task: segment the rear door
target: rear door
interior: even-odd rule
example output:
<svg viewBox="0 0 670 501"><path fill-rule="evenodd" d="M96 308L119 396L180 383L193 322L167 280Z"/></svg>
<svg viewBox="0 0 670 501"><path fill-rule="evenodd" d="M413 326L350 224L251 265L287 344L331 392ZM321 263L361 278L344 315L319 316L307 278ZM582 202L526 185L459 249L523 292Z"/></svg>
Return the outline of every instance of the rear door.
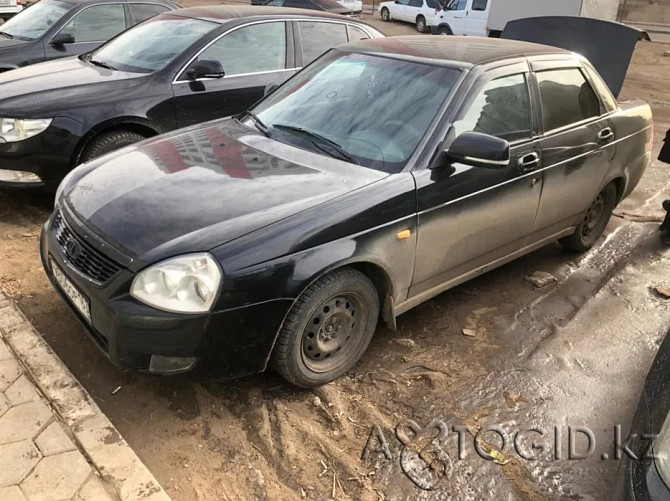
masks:
<svg viewBox="0 0 670 501"><path fill-rule="evenodd" d="M541 105L543 135L541 144L544 172L544 186L534 230L536 239L544 238L579 223L583 214L595 198L608 170L614 154L614 148L611 144L616 138L609 112L599 98L578 60L532 63Z"/></svg>
<svg viewBox="0 0 670 501"><path fill-rule="evenodd" d="M241 113L263 97L265 88L269 84L274 82L281 83L296 72L292 29L291 24L283 21L271 21L254 23L234 28L222 35L192 58L191 62L185 66L173 83L178 128L214 119ZM204 58L220 62L226 75L220 79L206 78L191 80L187 74L188 69Z"/></svg>
<svg viewBox="0 0 670 501"><path fill-rule="evenodd" d="M125 30L130 26L129 14L125 2L110 2L102 4L87 6L75 13L57 34L67 34L73 37L74 42L55 46L47 41L45 48L46 60L83 54L95 49L103 43Z"/></svg>
<svg viewBox="0 0 670 501"><path fill-rule="evenodd" d="M488 36L487 27L488 23L489 5L494 0L469 0L464 30L464 34L470 36Z"/></svg>
<svg viewBox="0 0 670 501"><path fill-rule="evenodd" d="M508 140L511 146L511 160L508 166L500 168L473 167L457 163L439 168L415 171L419 216L419 230L414 278L410 295L414 296L450 283L484 266L506 257L523 248L533 227L542 188L542 158L532 112L528 63L521 63L488 72L478 80L468 94L468 98L458 113L449 135L454 138L466 131L481 132Z"/></svg>

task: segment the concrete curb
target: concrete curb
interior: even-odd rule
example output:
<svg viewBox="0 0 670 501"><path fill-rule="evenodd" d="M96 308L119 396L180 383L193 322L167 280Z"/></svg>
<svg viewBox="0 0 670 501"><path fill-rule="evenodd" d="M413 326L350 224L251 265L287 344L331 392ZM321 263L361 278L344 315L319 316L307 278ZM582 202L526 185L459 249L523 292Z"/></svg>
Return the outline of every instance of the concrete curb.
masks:
<svg viewBox="0 0 670 501"><path fill-rule="evenodd" d="M98 471L103 479L116 493L121 501L170 501L169 496L85 390L14 303L0 291L0 336L9 346L32 380L33 384L40 390L54 411L71 430L76 444L87 459Z"/></svg>

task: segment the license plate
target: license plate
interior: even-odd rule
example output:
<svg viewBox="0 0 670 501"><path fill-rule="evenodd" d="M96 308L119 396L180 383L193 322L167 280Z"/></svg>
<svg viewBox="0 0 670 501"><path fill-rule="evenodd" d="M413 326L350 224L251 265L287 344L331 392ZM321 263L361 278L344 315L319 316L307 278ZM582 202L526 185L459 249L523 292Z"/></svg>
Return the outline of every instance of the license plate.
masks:
<svg viewBox="0 0 670 501"><path fill-rule="evenodd" d="M53 261L51 261L52 272L56 281L62 290L75 306L80 313L91 323L89 300L82 294Z"/></svg>

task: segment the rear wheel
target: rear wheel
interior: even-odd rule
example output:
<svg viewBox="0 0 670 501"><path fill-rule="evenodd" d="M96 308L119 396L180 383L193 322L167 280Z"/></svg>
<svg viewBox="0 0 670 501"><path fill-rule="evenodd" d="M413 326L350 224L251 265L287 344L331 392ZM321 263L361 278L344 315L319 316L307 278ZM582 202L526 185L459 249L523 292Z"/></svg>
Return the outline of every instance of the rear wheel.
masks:
<svg viewBox="0 0 670 501"><path fill-rule="evenodd" d="M145 139L145 137L137 133L121 130L117 131L113 131L101 134L92 139L85 149L79 162L83 163L126 146L136 143Z"/></svg>
<svg viewBox="0 0 670 501"><path fill-rule="evenodd" d="M387 22L391 21L390 20L390 14L388 8L384 7L381 11L381 17L382 21Z"/></svg>
<svg viewBox="0 0 670 501"><path fill-rule="evenodd" d="M271 364L277 372L294 385L307 388L325 384L337 378L353 367L367 349L376 328L379 315L379 298L375 287L365 275L349 267L331 272L314 282L298 298L288 314L280 332L271 359Z"/></svg>
<svg viewBox="0 0 670 501"><path fill-rule="evenodd" d="M585 215L573 234L560 240L560 243L567 249L577 252L584 252L590 249L600 237L604 231L611 217L613 211L616 205L617 192L615 184L609 184L599 193L587 210Z"/></svg>
<svg viewBox="0 0 670 501"><path fill-rule="evenodd" d="M416 19L416 28L418 32L422 33L426 32L426 20L424 16L423 15L419 15Z"/></svg>

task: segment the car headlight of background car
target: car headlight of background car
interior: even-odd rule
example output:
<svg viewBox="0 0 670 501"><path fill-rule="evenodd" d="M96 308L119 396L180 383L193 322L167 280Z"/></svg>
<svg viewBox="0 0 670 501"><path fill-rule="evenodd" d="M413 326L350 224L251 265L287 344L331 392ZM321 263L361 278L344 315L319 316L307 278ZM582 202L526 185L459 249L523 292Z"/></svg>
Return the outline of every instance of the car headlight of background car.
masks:
<svg viewBox="0 0 670 501"><path fill-rule="evenodd" d="M24 140L39 134L48 128L53 119L49 118L45 119L26 119L0 118L0 142L15 142Z"/></svg>
<svg viewBox="0 0 670 501"><path fill-rule="evenodd" d="M168 311L186 313L200 313L209 311L216 297L222 278L221 270L215 260L207 253L197 253L171 258L149 267L138 274L131 285L131 295L141 301L156 308Z"/></svg>

